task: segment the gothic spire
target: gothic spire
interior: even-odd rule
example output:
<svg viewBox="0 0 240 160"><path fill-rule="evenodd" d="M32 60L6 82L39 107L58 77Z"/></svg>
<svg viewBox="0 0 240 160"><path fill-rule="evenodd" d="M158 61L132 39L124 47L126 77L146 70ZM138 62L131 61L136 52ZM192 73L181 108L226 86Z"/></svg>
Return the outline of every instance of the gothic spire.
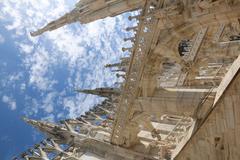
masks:
<svg viewBox="0 0 240 160"><path fill-rule="evenodd" d="M24 121L32 126L37 129L44 133L49 137L54 139L55 140L59 142L63 142L67 144L71 143L72 139L76 134L73 130L74 129L70 129L69 130L70 126L65 124L65 126L52 123L43 121L40 121L29 119L25 117L23 117L23 119Z"/></svg>
<svg viewBox="0 0 240 160"><path fill-rule="evenodd" d="M137 9L142 6L145 0L133 0L135 1L129 0L114 0L108 1L98 0L92 1L94 0L81 0L76 4L74 9L70 12L68 13L56 20L51 22L44 27L36 31L31 33L32 36L37 36L47 31L51 31L59 28L66 25L67 24L73 23L79 21L84 24L85 23L87 23L100 19L110 16L115 16L121 14L121 13Z"/></svg>
<svg viewBox="0 0 240 160"><path fill-rule="evenodd" d="M79 89L81 90L77 90L75 91L83 93L88 94L97 95L103 97L111 98L113 96L118 96L120 93L119 89L115 88L98 88L91 90L87 89L83 90Z"/></svg>
<svg viewBox="0 0 240 160"><path fill-rule="evenodd" d="M55 124L48 122L43 121L39 121L31 119L26 118L26 117L21 118L27 123L37 129L41 131L42 132L47 133L45 134L50 134L50 135L54 133L53 129L54 130L59 129L59 130L64 129Z"/></svg>
<svg viewBox="0 0 240 160"><path fill-rule="evenodd" d="M33 32L30 33L32 37L40 35L45 32L54 30L62 27L66 25L66 24L70 24L75 22L78 21L78 17L77 12L78 11L75 10L71 11L72 12L66 14L58 19L51 22L47 24L47 25L40 29L34 32Z"/></svg>

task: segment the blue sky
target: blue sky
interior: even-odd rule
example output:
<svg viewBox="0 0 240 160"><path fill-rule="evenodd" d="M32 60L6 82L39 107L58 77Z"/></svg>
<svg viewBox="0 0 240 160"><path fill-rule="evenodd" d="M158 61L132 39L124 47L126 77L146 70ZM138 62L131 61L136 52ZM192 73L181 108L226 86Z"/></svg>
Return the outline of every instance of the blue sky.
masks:
<svg viewBox="0 0 240 160"><path fill-rule="evenodd" d="M129 36L123 29L132 25L127 19L127 14L112 18L108 18L85 25L81 25L78 23L66 26L62 28L35 38L30 37L29 32L33 31L47 23L59 17L74 7L76 0L52 0L51 2L47 0L38 1L26 0L3 0L0 4L0 107L0 160L7 160L31 146L35 143L40 141L42 137L36 130L24 123L21 119L22 116L38 119L54 121L71 117L76 117L88 110L92 106L101 100L101 99L91 95L78 94L73 91L77 88L92 88L108 86L113 86L115 82L120 81L109 69L105 69L104 65L110 63L117 62L119 58L127 55L121 51L121 47L129 45L124 42L123 38Z"/></svg>

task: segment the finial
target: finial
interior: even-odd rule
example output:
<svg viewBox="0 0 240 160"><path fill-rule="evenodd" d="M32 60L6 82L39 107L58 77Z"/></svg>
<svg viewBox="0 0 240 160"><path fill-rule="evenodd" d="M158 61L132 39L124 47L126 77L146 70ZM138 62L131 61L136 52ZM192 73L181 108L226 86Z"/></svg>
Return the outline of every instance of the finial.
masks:
<svg viewBox="0 0 240 160"><path fill-rule="evenodd" d="M38 123L36 120L30 119L26 117L22 117L22 120L31 125L34 126Z"/></svg>
<svg viewBox="0 0 240 160"><path fill-rule="evenodd" d="M128 18L130 21L134 19L139 19L140 15L135 15L137 16L129 16Z"/></svg>
<svg viewBox="0 0 240 160"><path fill-rule="evenodd" d="M113 64L109 64L105 65L106 68L117 67L121 66L121 63L115 63Z"/></svg>
<svg viewBox="0 0 240 160"><path fill-rule="evenodd" d="M124 52L127 51L131 52L132 48L122 48L123 53Z"/></svg>
<svg viewBox="0 0 240 160"><path fill-rule="evenodd" d="M134 42L135 41L135 37L131 37L127 38L124 38L125 43L126 41L130 41Z"/></svg>
<svg viewBox="0 0 240 160"><path fill-rule="evenodd" d="M127 26L126 31L130 31L133 30L133 31L137 30L138 26L133 26L135 27L128 27Z"/></svg>

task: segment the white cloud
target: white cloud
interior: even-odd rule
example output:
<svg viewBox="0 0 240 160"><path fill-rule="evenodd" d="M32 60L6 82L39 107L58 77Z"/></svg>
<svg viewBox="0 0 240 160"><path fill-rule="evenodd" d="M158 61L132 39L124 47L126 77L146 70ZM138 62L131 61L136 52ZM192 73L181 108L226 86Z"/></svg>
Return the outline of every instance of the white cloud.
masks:
<svg viewBox="0 0 240 160"><path fill-rule="evenodd" d="M54 109L54 100L57 95L57 93L53 92L49 93L48 93L44 99L43 102L43 108L46 113L52 113Z"/></svg>
<svg viewBox="0 0 240 160"><path fill-rule="evenodd" d="M37 115L39 111L41 105L39 101L38 103L38 100L27 95L26 95L24 99L25 103L25 107L24 112L25 116L30 117L34 115Z"/></svg>
<svg viewBox="0 0 240 160"><path fill-rule="evenodd" d="M64 98L63 103L64 108L68 110L70 117L77 117L75 116L79 115L83 113L81 110L81 106L80 108L79 104L77 104L75 99L72 97L67 97L69 98Z"/></svg>
<svg viewBox="0 0 240 160"><path fill-rule="evenodd" d="M8 81L13 82L13 83L19 80L23 77L23 73L19 72L20 73L15 73L11 75L9 75Z"/></svg>
<svg viewBox="0 0 240 160"><path fill-rule="evenodd" d="M29 71L30 75L29 80L29 84L35 86L40 90L51 90L54 84L58 83L57 82L56 80L52 80L47 76L49 69L49 65L50 67L51 63L54 63L55 59L50 59L49 54L45 49L46 48L38 48L37 52L35 52L32 56L25 59L25 65L28 66L29 66Z"/></svg>
<svg viewBox="0 0 240 160"><path fill-rule="evenodd" d="M5 38L1 35L0 36L0 44L5 42Z"/></svg>
<svg viewBox="0 0 240 160"><path fill-rule="evenodd" d="M19 44L20 50L24 53L29 54L33 51L34 47L33 46L28 44L21 43Z"/></svg>
<svg viewBox="0 0 240 160"><path fill-rule="evenodd" d="M23 82L20 86L21 91L25 91L26 89L26 84L24 83Z"/></svg>
<svg viewBox="0 0 240 160"><path fill-rule="evenodd" d="M16 110L17 106L16 105L16 101L11 97L5 95L2 97L2 101L7 104L10 109L12 110Z"/></svg>
<svg viewBox="0 0 240 160"><path fill-rule="evenodd" d="M117 80L116 76L107 69L103 67L106 64L118 61L120 57L126 55L120 51L124 44L123 39L123 29L127 27L129 22L125 21L122 15L115 18L108 18L85 25L75 24L66 26L54 31L46 33L36 38L30 37L29 32L34 30L59 17L71 9L69 9L77 0L71 4L69 0L55 0L51 1L51 6L48 0L37 1L27 0L9 0L4 2L3 6L0 10L0 17L3 17L2 21L6 24L4 27L14 33L13 37L15 37L17 46L21 52L22 64L28 73L28 84L20 86L22 90L27 88L26 85L35 88L40 92L42 99L38 99L31 97L27 99L28 106L35 106L32 108L26 106L26 114L31 115L38 114L39 109L43 109L46 113L52 113L56 108L55 106L56 96L61 100L58 105L63 105L65 110L69 113L68 116L78 116L90 108L94 103L99 102L92 96L78 95L65 96L77 88L91 88L114 84ZM55 74L59 72L59 67L67 68L67 76L61 76L61 79L55 77ZM64 88L56 93L56 87L60 82L64 82ZM48 94L54 92L54 97ZM39 107L43 104L46 108ZM59 117L63 116L59 112Z"/></svg>

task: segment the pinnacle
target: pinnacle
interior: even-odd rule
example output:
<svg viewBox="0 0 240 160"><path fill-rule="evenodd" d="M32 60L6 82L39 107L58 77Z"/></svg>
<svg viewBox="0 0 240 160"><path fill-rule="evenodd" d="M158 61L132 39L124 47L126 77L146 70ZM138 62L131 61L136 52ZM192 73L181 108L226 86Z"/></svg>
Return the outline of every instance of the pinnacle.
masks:
<svg viewBox="0 0 240 160"><path fill-rule="evenodd" d="M31 125L37 124L35 123L38 121L31 119L30 119L26 117L22 117L21 119L27 123Z"/></svg>

